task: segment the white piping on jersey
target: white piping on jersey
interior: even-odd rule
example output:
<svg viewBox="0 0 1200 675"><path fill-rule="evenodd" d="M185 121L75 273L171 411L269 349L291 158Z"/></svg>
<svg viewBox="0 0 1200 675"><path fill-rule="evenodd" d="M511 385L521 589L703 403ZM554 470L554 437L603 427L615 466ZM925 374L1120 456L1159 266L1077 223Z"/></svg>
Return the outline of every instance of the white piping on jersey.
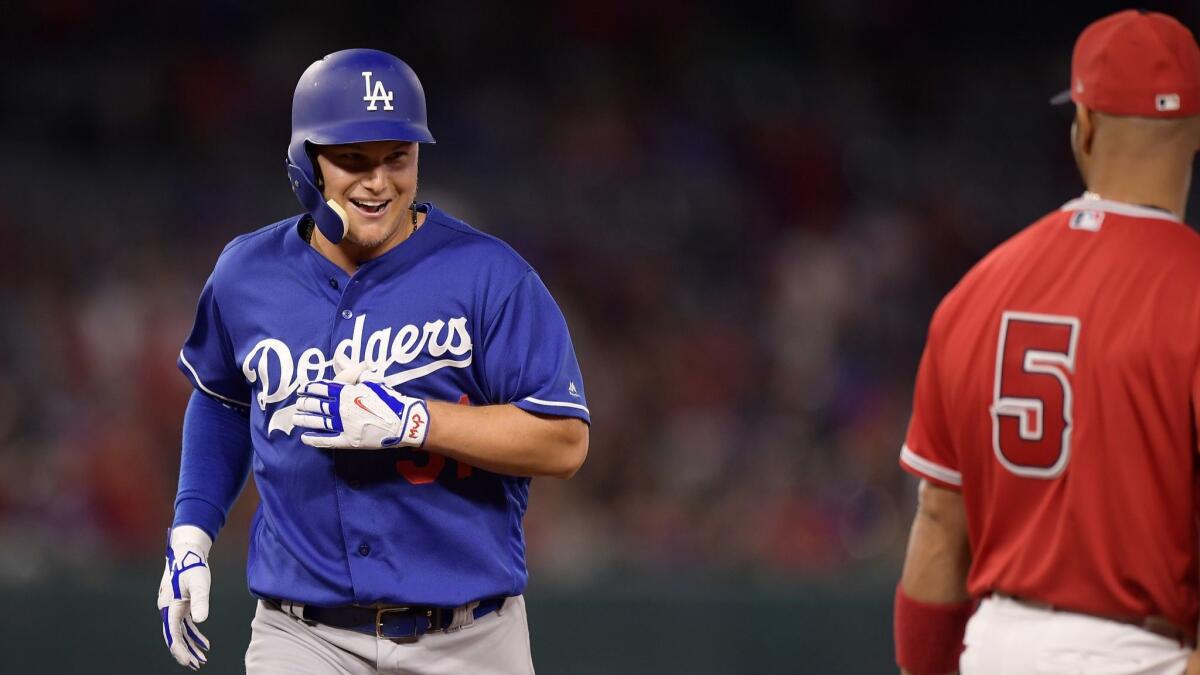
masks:
<svg viewBox="0 0 1200 675"><path fill-rule="evenodd" d="M583 411L590 416L590 412L586 406L579 404L567 402L561 402L547 401L531 397L527 397L521 400L536 404L554 407L565 407L578 409Z"/></svg>
<svg viewBox="0 0 1200 675"><path fill-rule="evenodd" d="M187 368L191 373L196 384L202 391L221 400L244 407L249 408L251 404L238 401L221 395L208 388L201 380L193 366L189 363L184 354L183 349L180 352L180 360Z"/></svg>
<svg viewBox="0 0 1200 675"><path fill-rule="evenodd" d="M928 460L918 455L905 444L902 447L900 460L920 472L945 483L962 487L962 477L961 473Z"/></svg>
<svg viewBox="0 0 1200 675"><path fill-rule="evenodd" d="M1100 211L1133 217L1163 220L1174 222L1182 222L1180 218L1171 213L1150 207L1098 198L1085 196L1069 201L1061 207L1059 211L1083 211L1087 210Z"/></svg>

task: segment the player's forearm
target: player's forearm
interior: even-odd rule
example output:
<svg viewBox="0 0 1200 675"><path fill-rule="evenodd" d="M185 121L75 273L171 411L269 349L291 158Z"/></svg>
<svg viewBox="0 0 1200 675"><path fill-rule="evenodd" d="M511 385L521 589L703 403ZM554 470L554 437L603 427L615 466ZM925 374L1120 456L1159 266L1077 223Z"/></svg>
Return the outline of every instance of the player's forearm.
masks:
<svg viewBox="0 0 1200 675"><path fill-rule="evenodd" d="M174 525L189 524L198 526L214 539L224 523L227 513L247 480L252 452L249 424L245 413L234 409L199 392L193 392L185 412L179 480Z"/></svg>
<svg viewBox="0 0 1200 675"><path fill-rule="evenodd" d="M918 509L913 522L901 582L896 594L894 624L897 663L904 675L915 673L955 673L965 626L971 611L966 585L970 556L965 509L961 494L921 481Z"/></svg>
<svg viewBox="0 0 1200 675"><path fill-rule="evenodd" d="M971 561L967 531L965 511L960 494L922 481L918 509L913 522L901 582L904 592L915 600L932 603L945 603L960 602L968 599L966 580Z"/></svg>
<svg viewBox="0 0 1200 675"><path fill-rule="evenodd" d="M501 475L569 477L580 468L587 454L589 438L589 426L579 419L535 415L511 405L467 406L438 402L429 402L430 428L423 448Z"/></svg>

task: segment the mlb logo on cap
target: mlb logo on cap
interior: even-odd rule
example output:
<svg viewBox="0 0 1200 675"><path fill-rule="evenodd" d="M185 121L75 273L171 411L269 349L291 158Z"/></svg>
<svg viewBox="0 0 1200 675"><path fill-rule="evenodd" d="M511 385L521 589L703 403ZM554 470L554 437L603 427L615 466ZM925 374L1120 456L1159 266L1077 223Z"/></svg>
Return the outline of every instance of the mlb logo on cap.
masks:
<svg viewBox="0 0 1200 675"><path fill-rule="evenodd" d="M1182 117L1200 114L1200 50L1191 31L1174 18L1164 14L1139 10L1126 10L1103 18L1089 25L1077 39L1072 58L1072 88L1051 99L1055 104L1073 100L1097 111L1117 115L1167 118Z"/></svg>
<svg viewBox="0 0 1200 675"><path fill-rule="evenodd" d="M1180 98L1177 94L1161 94L1156 97L1156 110L1164 112L1179 110L1181 105Z"/></svg>

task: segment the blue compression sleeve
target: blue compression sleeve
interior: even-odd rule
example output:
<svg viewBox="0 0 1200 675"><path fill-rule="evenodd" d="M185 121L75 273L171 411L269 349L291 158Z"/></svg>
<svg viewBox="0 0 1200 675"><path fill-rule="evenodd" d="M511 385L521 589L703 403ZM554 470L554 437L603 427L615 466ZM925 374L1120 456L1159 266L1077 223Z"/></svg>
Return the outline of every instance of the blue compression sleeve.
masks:
<svg viewBox="0 0 1200 675"><path fill-rule="evenodd" d="M184 417L181 463L173 526L188 524L198 526L214 539L225 523L227 514L247 480L252 453L252 445L247 411L231 407L197 391L193 391Z"/></svg>

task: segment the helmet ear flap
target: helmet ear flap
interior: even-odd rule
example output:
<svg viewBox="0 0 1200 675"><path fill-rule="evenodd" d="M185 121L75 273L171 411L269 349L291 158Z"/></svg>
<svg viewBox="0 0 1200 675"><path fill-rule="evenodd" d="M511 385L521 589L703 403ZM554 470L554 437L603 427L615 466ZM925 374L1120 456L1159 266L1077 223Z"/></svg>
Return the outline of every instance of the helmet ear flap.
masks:
<svg viewBox="0 0 1200 675"><path fill-rule="evenodd" d="M304 169L288 161L287 168L290 183L294 193L303 206L311 215L321 233L332 243L336 244L345 236L348 226L346 215L334 199L326 200L322 192L309 178Z"/></svg>

